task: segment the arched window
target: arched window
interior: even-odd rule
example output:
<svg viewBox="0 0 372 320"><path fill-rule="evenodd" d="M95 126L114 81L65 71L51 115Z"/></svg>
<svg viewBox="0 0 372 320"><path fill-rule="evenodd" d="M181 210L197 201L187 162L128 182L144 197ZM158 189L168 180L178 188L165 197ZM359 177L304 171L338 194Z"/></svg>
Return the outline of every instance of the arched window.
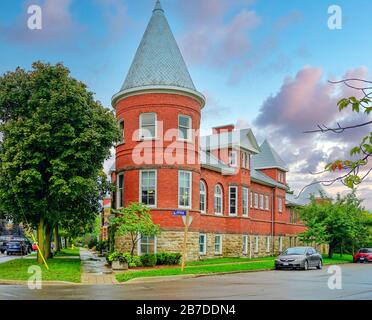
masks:
<svg viewBox="0 0 372 320"><path fill-rule="evenodd" d="M206 213L206 187L204 182L202 181L200 181L200 209L201 213Z"/></svg>
<svg viewBox="0 0 372 320"><path fill-rule="evenodd" d="M214 193L214 202L215 214L222 215L223 213L223 194L222 189L220 185L216 185Z"/></svg>

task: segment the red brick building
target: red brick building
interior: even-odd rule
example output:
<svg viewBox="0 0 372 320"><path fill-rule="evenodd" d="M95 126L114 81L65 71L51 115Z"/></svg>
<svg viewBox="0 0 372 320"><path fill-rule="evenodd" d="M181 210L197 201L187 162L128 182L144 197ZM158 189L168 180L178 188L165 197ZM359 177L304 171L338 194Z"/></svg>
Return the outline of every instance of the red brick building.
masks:
<svg viewBox="0 0 372 320"><path fill-rule="evenodd" d="M187 258L191 260L206 256L256 256L273 254L290 245L295 245L298 233L303 231L304 227L296 217L297 203L293 196L287 194L286 178L287 166L266 140L260 147L251 129L237 130L231 125L215 128L210 136L200 137L199 133L202 109L206 103L204 96L196 90L175 39L171 31L159 1L157 1L152 16L122 88L112 99L121 131L121 140L116 149L116 162L112 172L112 179L117 185L117 191L114 198L115 208L121 208L132 202L142 202L150 207L153 221L161 226L161 235L156 238L143 237L138 246L138 254L149 252L181 252L184 225L181 218L173 216L173 211L180 209L188 210L193 219L190 227ZM125 250L125 239L118 239L117 246Z"/></svg>

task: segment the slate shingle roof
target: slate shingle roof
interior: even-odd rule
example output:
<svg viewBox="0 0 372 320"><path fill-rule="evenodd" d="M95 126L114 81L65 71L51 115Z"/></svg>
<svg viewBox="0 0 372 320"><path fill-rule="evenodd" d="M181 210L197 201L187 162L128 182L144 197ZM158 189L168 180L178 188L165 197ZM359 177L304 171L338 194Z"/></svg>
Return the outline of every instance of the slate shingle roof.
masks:
<svg viewBox="0 0 372 320"><path fill-rule="evenodd" d="M288 172L289 170L287 167L286 163L282 160L278 154L272 147L269 143L269 142L265 140L263 144L260 146L261 152L257 154L252 157L252 163L254 168L256 169L260 169L275 168Z"/></svg>

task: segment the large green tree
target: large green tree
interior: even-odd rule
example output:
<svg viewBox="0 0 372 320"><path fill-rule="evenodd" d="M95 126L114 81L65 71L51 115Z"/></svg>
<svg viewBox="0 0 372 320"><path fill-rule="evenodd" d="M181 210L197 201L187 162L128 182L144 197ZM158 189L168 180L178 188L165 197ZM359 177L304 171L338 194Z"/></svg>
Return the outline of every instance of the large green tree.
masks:
<svg viewBox="0 0 372 320"><path fill-rule="evenodd" d="M61 64L54 65L35 62L30 72L19 68L0 77L0 130L3 136L0 146L0 201L1 211L6 213L16 222L27 223L37 229L39 248L46 257L50 257L50 241L55 225L78 224L94 220L99 208L99 202L101 193L100 174L104 160L110 156L110 150L118 137L117 125L113 113L101 105L83 83L71 77L69 70Z"/></svg>
<svg viewBox="0 0 372 320"><path fill-rule="evenodd" d="M329 245L329 251L328 255L331 259L336 248L345 243L350 243L353 247L362 246L367 243L369 235L368 224L370 220L370 216L361 206L361 200L358 199L354 192L343 197L338 195L335 201L325 198L320 201L313 198L310 204L301 209L301 218L308 229L300 235L302 240L306 242L315 242L319 244L325 243Z"/></svg>

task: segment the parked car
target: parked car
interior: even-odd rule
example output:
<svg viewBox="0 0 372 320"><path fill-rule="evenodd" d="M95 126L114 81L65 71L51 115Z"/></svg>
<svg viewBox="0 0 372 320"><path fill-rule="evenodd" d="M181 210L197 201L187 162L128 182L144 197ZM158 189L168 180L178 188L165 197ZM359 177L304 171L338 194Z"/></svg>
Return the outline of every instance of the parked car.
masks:
<svg viewBox="0 0 372 320"><path fill-rule="evenodd" d="M318 269L322 269L323 263L322 256L314 248L310 247L291 247L286 250L278 256L278 257L275 261L275 270L287 268L308 270L309 268L314 267Z"/></svg>
<svg viewBox="0 0 372 320"><path fill-rule="evenodd" d="M29 253L30 253L28 246L24 241L11 241L7 243L7 249L6 247L7 255L12 255L16 254L25 255Z"/></svg>
<svg viewBox="0 0 372 320"><path fill-rule="evenodd" d="M0 253L3 254L6 252L7 248L7 241L3 240L1 240L0 243Z"/></svg>
<svg viewBox="0 0 372 320"><path fill-rule="evenodd" d="M32 246L32 251L36 252L38 249L37 243L33 243Z"/></svg>
<svg viewBox="0 0 372 320"><path fill-rule="evenodd" d="M372 262L372 248L362 248L354 255L353 259L354 263L365 263Z"/></svg>

